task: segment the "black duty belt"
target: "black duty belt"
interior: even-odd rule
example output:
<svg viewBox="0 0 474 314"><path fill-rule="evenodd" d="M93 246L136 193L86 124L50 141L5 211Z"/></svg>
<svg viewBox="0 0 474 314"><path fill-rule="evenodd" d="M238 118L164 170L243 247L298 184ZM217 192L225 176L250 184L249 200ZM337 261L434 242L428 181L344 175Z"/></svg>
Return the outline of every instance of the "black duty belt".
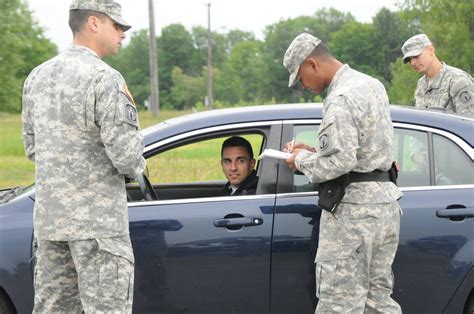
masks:
<svg viewBox="0 0 474 314"><path fill-rule="evenodd" d="M384 172L379 170L375 170L375 171L368 173L353 172L349 172L349 183L356 182L365 182L374 181L383 182L387 182L391 181L388 172Z"/></svg>

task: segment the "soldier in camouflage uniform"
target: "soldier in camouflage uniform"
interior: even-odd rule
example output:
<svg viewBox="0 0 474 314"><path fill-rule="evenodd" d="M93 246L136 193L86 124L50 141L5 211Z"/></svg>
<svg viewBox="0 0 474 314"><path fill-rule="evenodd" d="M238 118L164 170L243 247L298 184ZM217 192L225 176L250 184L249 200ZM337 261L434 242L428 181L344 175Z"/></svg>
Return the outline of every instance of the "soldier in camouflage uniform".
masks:
<svg viewBox="0 0 474 314"><path fill-rule="evenodd" d="M422 108L438 109L449 113L453 113L469 117L474 117L474 83L471 75L457 68L449 66L439 60L435 53L435 49L428 37L424 34L418 34L408 39L402 46L403 58L404 63L409 63L416 72L424 74L418 81L415 93L415 106Z"/></svg>
<svg viewBox="0 0 474 314"><path fill-rule="evenodd" d="M74 35L73 44L70 48L34 69L25 81L23 95L23 140L27 156L36 163L36 196L34 218L34 233L37 243L34 279L35 294L34 313L95 313L110 312L131 313L133 297L134 269L134 258L130 240L125 182L125 177L134 178L143 171L145 164L142 154L144 147L134 102L121 74L103 62L101 58L117 53L126 32L130 27L121 16L120 4L106 0L73 0L70 6L69 24Z"/></svg>
<svg viewBox="0 0 474 314"><path fill-rule="evenodd" d="M299 81L306 88L320 94L327 88L327 96L323 103L324 116L319 132L319 150L297 142L293 147L292 154L286 161L291 169L301 171L314 183L321 183L351 172L371 173L375 170L387 171L392 165L392 145L393 131L387 94L383 86L378 80L350 68L333 57L321 40L307 33L302 33L295 38L285 53L283 64L290 73L289 87ZM316 295L319 299L315 313L401 313L400 307L391 297L394 282L391 267L399 241L400 208L397 201L401 196L401 192L391 181L350 182L341 201L334 212L323 210L320 225L319 243L316 259ZM290 150L291 143L287 143L285 149Z"/></svg>

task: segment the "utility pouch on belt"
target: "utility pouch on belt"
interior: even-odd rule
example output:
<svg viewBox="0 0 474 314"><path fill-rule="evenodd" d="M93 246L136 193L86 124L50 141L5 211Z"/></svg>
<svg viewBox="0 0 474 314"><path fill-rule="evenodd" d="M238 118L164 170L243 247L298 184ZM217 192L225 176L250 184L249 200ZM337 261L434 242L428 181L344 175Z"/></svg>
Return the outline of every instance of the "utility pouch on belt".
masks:
<svg viewBox="0 0 474 314"><path fill-rule="evenodd" d="M398 170L396 162L393 162L391 167L386 173L378 170L368 173L351 172L329 181L323 182L318 185L318 191L319 195L318 206L330 212L334 212L338 205L341 201L345 194L345 190L348 185L353 182L367 182L371 181L384 182L392 181L395 185L397 184Z"/></svg>
<svg viewBox="0 0 474 314"><path fill-rule="evenodd" d="M327 211L333 212L342 199L345 193L345 189L349 183L349 174L345 174L332 180L320 183L319 182L318 189L319 198L318 202L318 206Z"/></svg>

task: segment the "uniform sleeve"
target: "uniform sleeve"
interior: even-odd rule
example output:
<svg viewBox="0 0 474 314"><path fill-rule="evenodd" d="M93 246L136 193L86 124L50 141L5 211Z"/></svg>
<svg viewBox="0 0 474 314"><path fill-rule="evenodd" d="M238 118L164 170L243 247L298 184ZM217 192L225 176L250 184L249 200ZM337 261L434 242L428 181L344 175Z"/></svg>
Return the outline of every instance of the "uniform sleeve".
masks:
<svg viewBox="0 0 474 314"><path fill-rule="evenodd" d="M137 113L134 103L127 95L123 81L111 78L104 77L97 83L96 102L96 116L97 122L100 128L100 136L106 150L107 155L112 162L115 168L121 173L129 177L134 178L144 170L146 162L142 156L144 149L143 138L140 131Z"/></svg>
<svg viewBox="0 0 474 314"><path fill-rule="evenodd" d="M467 76L459 76L454 80L450 90L450 95L452 99L455 110L457 114L470 117L474 117L474 84L472 78Z"/></svg>
<svg viewBox="0 0 474 314"><path fill-rule="evenodd" d="M319 142L319 150L315 153L304 151L300 152L296 158L296 166L301 171L314 183L324 182L338 177L352 170L357 163L356 154L358 147L358 132L350 112L344 104L348 101L343 96L339 96L334 104L329 104L328 109L318 132Z"/></svg>
<svg viewBox="0 0 474 314"><path fill-rule="evenodd" d="M34 114L33 116L34 108L34 102L32 101L31 88L29 77L28 77L24 85L22 99L22 138L25 151L26 155L30 160L35 161L35 144L34 121Z"/></svg>

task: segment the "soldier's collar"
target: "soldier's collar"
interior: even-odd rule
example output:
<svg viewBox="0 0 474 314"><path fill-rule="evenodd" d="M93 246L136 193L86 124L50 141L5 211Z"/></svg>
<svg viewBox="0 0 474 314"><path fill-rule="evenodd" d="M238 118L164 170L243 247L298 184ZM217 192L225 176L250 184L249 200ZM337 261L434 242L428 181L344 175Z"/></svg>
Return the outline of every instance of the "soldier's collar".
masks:
<svg viewBox="0 0 474 314"><path fill-rule="evenodd" d="M332 79L330 84L327 89L327 94L329 95L331 91L337 84L337 82L339 78L346 70L350 69L350 67L348 64L344 64L343 66L338 69Z"/></svg>
<svg viewBox="0 0 474 314"><path fill-rule="evenodd" d="M89 48L85 46L77 45L71 45L69 49L70 50L74 51L90 53L94 55L95 57L99 58L96 52Z"/></svg>

